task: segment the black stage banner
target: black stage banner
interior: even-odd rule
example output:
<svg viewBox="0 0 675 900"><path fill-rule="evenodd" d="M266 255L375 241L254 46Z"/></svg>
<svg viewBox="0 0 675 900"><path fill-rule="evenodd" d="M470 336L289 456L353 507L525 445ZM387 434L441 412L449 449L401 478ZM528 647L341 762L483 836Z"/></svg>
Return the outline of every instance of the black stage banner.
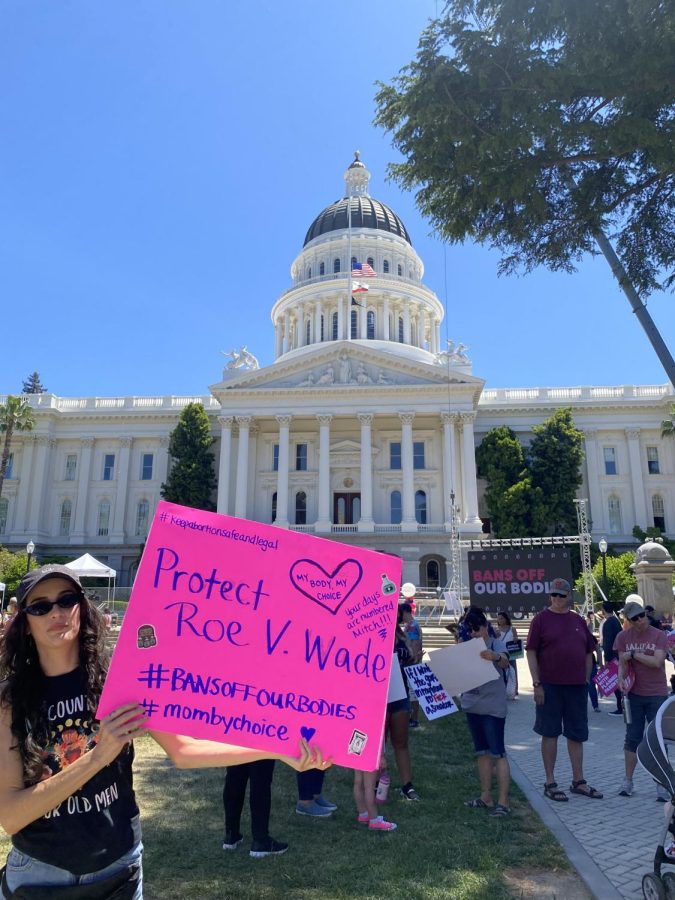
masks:
<svg viewBox="0 0 675 900"><path fill-rule="evenodd" d="M572 583L570 554L571 547L550 547L487 548L468 551L469 592L471 604L477 606L494 615L503 610L509 613L529 613L538 611L549 606L549 585L554 578L561 577Z"/></svg>

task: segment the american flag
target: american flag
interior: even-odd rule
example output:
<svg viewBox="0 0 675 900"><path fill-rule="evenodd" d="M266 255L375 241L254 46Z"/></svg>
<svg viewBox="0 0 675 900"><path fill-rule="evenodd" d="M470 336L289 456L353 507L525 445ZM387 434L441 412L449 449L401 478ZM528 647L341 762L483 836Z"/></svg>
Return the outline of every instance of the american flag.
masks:
<svg viewBox="0 0 675 900"><path fill-rule="evenodd" d="M369 288L364 284L357 281L353 281L352 286L352 293L368 292Z"/></svg>
<svg viewBox="0 0 675 900"><path fill-rule="evenodd" d="M354 263L352 267L352 277L377 277L377 274L374 270L368 263Z"/></svg>

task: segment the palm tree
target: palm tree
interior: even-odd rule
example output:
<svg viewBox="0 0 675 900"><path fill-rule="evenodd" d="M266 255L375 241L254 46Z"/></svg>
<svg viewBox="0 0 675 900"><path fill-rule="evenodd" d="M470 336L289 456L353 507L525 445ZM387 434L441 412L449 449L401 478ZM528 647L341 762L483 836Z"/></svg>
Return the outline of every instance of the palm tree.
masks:
<svg viewBox="0 0 675 900"><path fill-rule="evenodd" d="M5 434L0 465L0 497L2 492L3 483L8 465L12 438L15 431L31 431L35 425L35 417L28 403L24 398L8 395L5 404L0 404L0 433Z"/></svg>
<svg viewBox="0 0 675 900"><path fill-rule="evenodd" d="M661 437L666 437L675 438L675 403L672 403L670 411L670 418L661 422Z"/></svg>

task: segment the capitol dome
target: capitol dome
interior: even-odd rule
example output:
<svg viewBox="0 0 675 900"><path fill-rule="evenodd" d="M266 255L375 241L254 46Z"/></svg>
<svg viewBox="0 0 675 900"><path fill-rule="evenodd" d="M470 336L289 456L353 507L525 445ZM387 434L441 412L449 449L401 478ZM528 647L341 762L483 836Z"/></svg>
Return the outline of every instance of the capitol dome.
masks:
<svg viewBox="0 0 675 900"><path fill-rule="evenodd" d="M325 208L314 220L308 230L304 240L303 247L315 238L330 232L349 228L349 204L351 201L351 228L356 229L370 229L395 235L402 238L412 246L412 242L405 226L397 214L383 203L368 196L353 196L352 198L344 197Z"/></svg>

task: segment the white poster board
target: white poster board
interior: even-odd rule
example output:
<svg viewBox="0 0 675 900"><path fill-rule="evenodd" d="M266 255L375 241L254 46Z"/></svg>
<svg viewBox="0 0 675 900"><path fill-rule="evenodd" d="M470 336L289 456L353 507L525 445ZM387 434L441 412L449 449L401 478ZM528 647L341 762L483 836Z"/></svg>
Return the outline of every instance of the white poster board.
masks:
<svg viewBox="0 0 675 900"><path fill-rule="evenodd" d="M431 668L425 663L422 663L406 667L406 673L410 686L414 692L427 719L431 720L457 712L458 710L452 698L440 683Z"/></svg>
<svg viewBox="0 0 675 900"><path fill-rule="evenodd" d="M476 688L485 683L500 677L492 662L480 657L480 652L486 650L484 639L478 638L428 652L428 664L444 688L451 696L456 697L462 693Z"/></svg>
<svg viewBox="0 0 675 900"><path fill-rule="evenodd" d="M400 667L397 654L394 652L390 673L389 686L387 700L388 703L407 698L407 694Z"/></svg>

